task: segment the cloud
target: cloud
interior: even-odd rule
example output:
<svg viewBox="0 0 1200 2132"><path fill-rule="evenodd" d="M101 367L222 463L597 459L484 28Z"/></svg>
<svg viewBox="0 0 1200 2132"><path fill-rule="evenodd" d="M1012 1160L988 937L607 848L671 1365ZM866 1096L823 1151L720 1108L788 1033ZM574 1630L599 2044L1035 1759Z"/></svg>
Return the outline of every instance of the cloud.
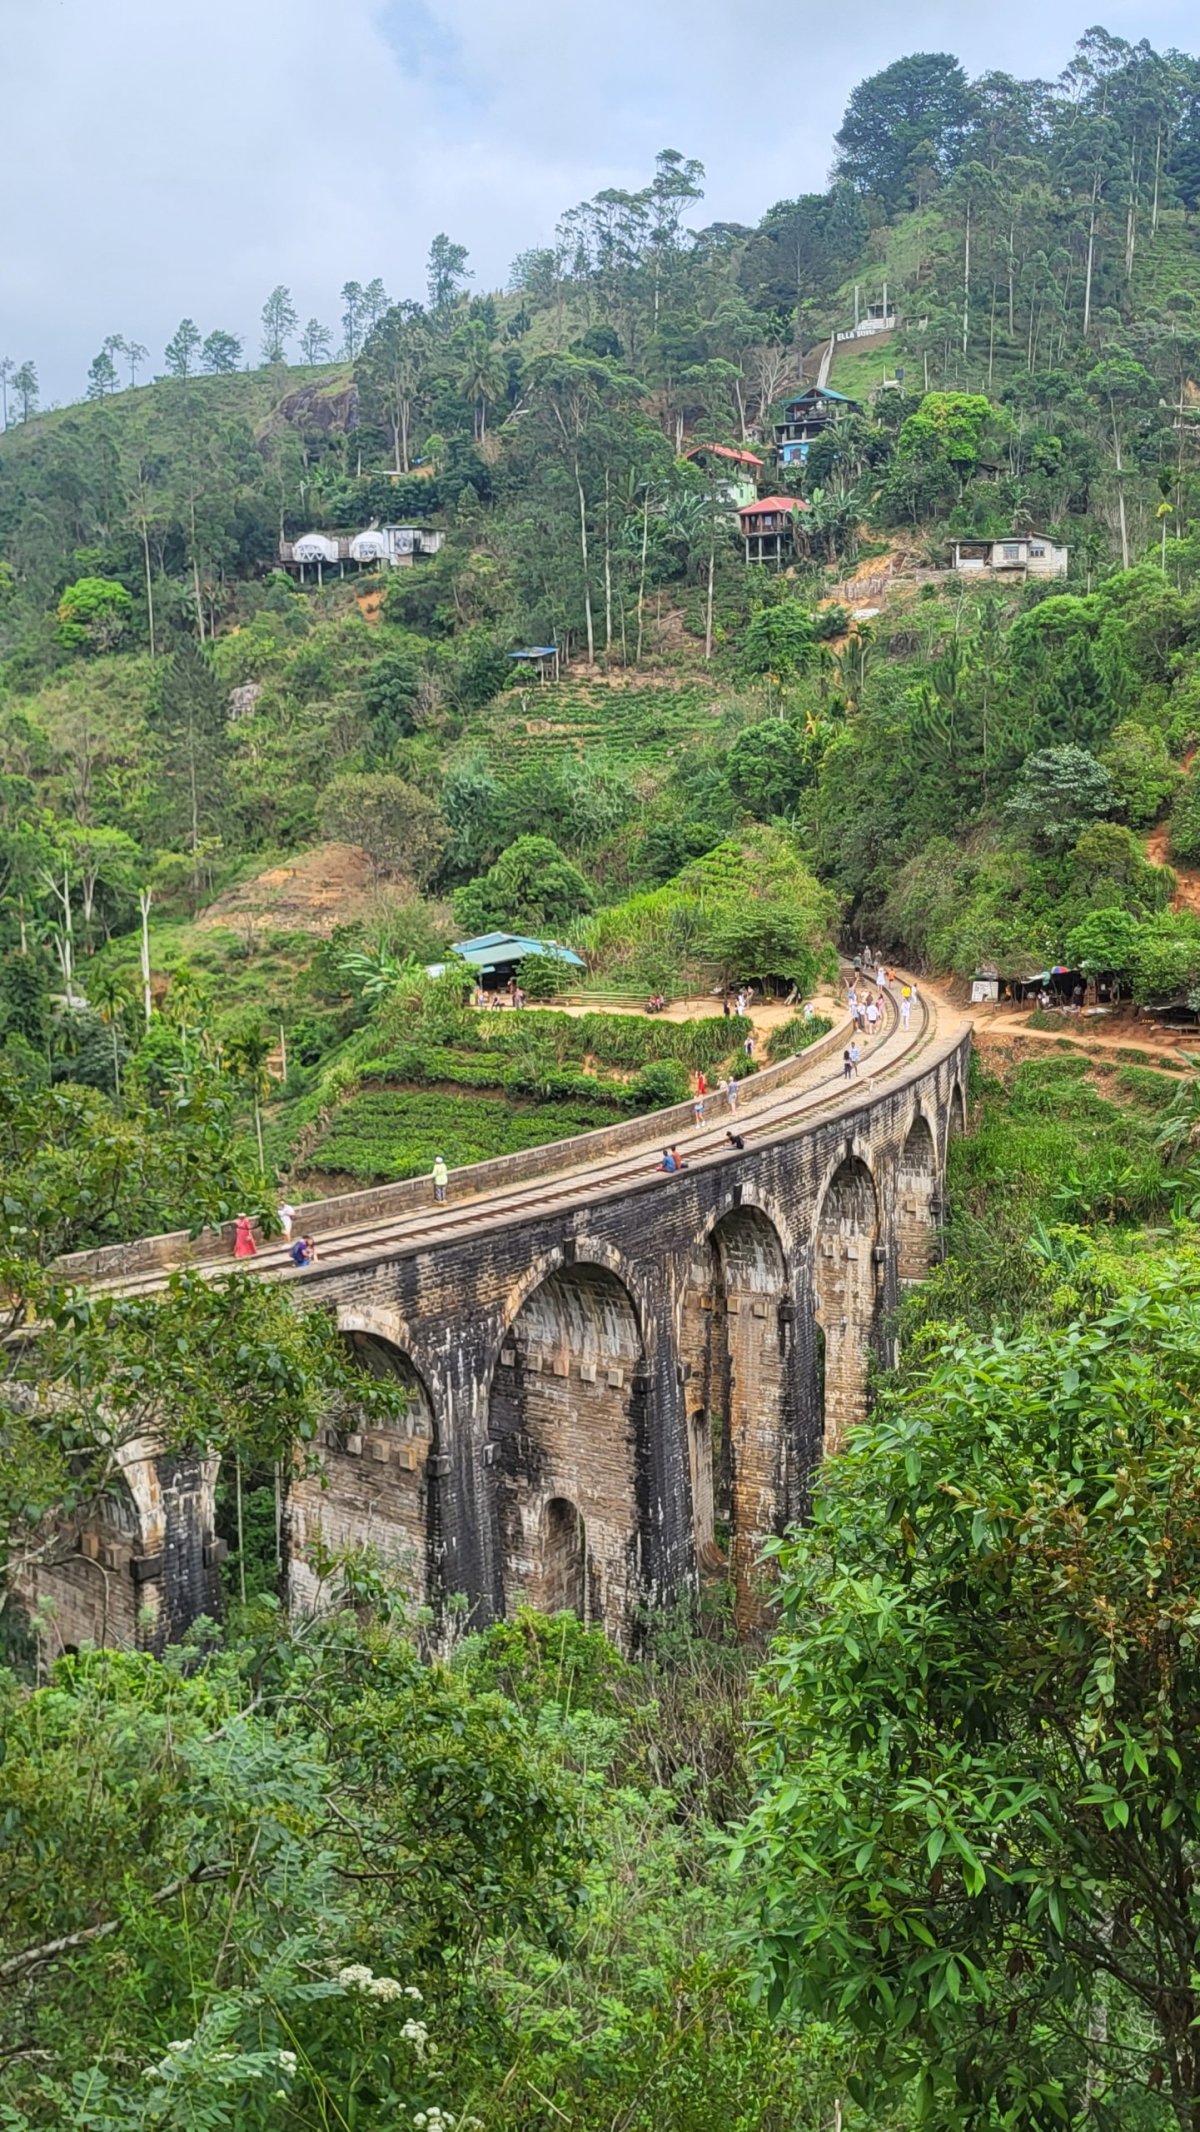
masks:
<svg viewBox="0 0 1200 2132"><path fill-rule="evenodd" d="M288 283L300 312L336 327L341 282L381 275L392 294L422 294L427 244L440 228L469 245L478 289L501 285L514 253L549 237L562 210L603 186L644 183L660 146L699 156L709 168L705 216L753 221L774 199L822 184L845 99L856 80L909 49L956 49L969 67L1054 74L1064 65L1085 18L1051 0L1036 15L965 21L958 5L921 6L902 19L871 1L848 21L736 9L720 0L506 0L175 0L114 0L102 11L89 0L0 0L5 77L6 263L0 294L0 352L38 361L45 398L74 398L104 334L118 331L148 344L154 365L181 315L243 334L256 354L260 305L276 282ZM1191 26L1177 0L1149 8L1137 1L1106 13L1113 32L1182 44Z"/></svg>

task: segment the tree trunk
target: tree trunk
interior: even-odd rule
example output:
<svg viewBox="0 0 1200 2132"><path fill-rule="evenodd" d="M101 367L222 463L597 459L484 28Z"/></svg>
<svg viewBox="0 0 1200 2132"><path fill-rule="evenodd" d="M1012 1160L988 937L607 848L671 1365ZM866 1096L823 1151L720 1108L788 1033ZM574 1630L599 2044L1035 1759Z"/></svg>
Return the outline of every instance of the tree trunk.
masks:
<svg viewBox="0 0 1200 2132"><path fill-rule="evenodd" d="M610 520L610 475L606 468L605 481L604 543L605 642L606 659L611 655L612 637L612 586Z"/></svg>
<svg viewBox="0 0 1200 2132"><path fill-rule="evenodd" d="M647 484L644 500L643 522L637 607L637 633L635 657L635 664L640 666L642 656L644 612L644 599L648 544L649 498L650 492Z"/></svg>
<svg viewBox="0 0 1200 2132"><path fill-rule="evenodd" d="M155 618L148 532L143 493L140 518L141 528L148 618L149 651L152 659L156 656Z"/></svg>
<svg viewBox="0 0 1200 2132"><path fill-rule="evenodd" d="M713 610L715 563L716 530L714 517L711 529L707 579L706 617L705 630L705 661L711 661L713 641Z"/></svg>
<svg viewBox="0 0 1200 2132"><path fill-rule="evenodd" d="M1153 190L1151 222L1151 237L1156 236L1159 218L1161 160L1162 148L1162 128L1160 123L1156 136L1155 166Z"/></svg>
<svg viewBox="0 0 1200 2132"><path fill-rule="evenodd" d="M962 351L965 360L968 351L970 294L970 254L971 232L971 210L969 197L966 204L965 236L964 243L964 281Z"/></svg>
<svg viewBox="0 0 1200 2132"><path fill-rule="evenodd" d="M1095 238L1100 178L1099 165L1094 171L1090 210L1086 263L1083 326L1083 334L1086 339L1090 330L1092 287L1095 252Z"/></svg>
<svg viewBox="0 0 1200 2132"><path fill-rule="evenodd" d="M1115 467L1118 479L1118 511L1122 558L1122 568L1127 571L1130 567L1129 548L1123 480L1123 467L1119 427L1116 418L1115 404L1110 403L1112 423Z"/></svg>
<svg viewBox="0 0 1200 2132"><path fill-rule="evenodd" d="M145 888L138 892L141 917L141 970L143 989L144 1018L148 1029L152 1016L151 975L149 945L149 914L152 898L151 889Z"/></svg>
<svg viewBox="0 0 1200 2132"><path fill-rule="evenodd" d="M238 1553L239 1587L240 1602L244 1605L246 1600L243 1513L242 1470L240 1452L235 1459L236 1522Z"/></svg>
<svg viewBox="0 0 1200 2132"><path fill-rule="evenodd" d="M590 590L589 565L589 552L586 519L586 501L577 460L573 463L580 513L580 534L588 662L594 666L595 656L594 624Z"/></svg>

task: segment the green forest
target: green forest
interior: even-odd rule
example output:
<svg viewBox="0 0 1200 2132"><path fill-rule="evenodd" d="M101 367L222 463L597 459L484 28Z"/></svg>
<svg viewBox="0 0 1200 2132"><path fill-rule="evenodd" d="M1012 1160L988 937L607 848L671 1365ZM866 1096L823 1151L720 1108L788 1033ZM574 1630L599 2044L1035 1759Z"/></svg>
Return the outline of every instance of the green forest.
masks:
<svg viewBox="0 0 1200 2132"><path fill-rule="evenodd" d="M40 409L36 352L0 357L0 2057L0 2132L710 2132L1200 2132L1200 1077L1161 1022L1200 1023L1200 59L1091 29L1051 83L968 73L951 54L914 52L860 83L840 120L828 190L774 203L755 226L714 219L700 162L664 149L643 181L563 209L552 244L516 252L504 289L475 287L468 228L433 239L421 299L347 281L332 328L270 292L260 346L184 317L163 353L108 335L70 406ZM899 1306L897 1367L874 1372L869 1416L818 1475L811 1521L770 1543L771 1633L739 1641L724 1577L644 1619L631 1654L567 1612L479 1625L460 1602L416 1609L370 1549L316 1562L327 1610L289 1618L279 1580L279 1478L340 1415L403 1405L285 1285L177 1271L156 1295L85 1292L61 1263L70 1252L250 1217L277 1234L279 1206L542 1146L687 1101L699 1074L748 1076L827 1031L826 994L865 943L946 998L1060 967L1121 1004L1116 1040L1054 1008L974 1052L969 1131L950 1151L939 1265ZM153 1432L171 1454L220 1458L225 1611L165 1651L71 1648L14 1591L64 1520L117 1493L122 1448ZM528 936L525 1015L472 1005L454 943L495 931ZM729 997L744 984L795 1009L756 1057ZM399 567L327 546L384 526L415 536ZM758 555L737 512L760 497L781 519L776 549ZM812 388L820 420L791 461L777 435ZM1067 558L1061 576L1008 566L1032 543Z"/></svg>

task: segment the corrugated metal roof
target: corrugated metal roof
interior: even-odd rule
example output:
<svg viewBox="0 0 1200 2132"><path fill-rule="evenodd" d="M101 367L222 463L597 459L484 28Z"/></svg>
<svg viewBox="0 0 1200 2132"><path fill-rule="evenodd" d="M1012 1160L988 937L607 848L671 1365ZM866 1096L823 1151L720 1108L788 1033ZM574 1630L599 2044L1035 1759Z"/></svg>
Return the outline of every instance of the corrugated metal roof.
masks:
<svg viewBox="0 0 1200 2132"><path fill-rule="evenodd" d="M695 458L700 454L706 452L724 459L761 468L764 463L762 459L747 451L723 446L718 444L700 444L690 449L684 456L689 459Z"/></svg>
<svg viewBox="0 0 1200 2132"><path fill-rule="evenodd" d="M769 512L800 510L805 511L810 507L803 498L775 496L763 499L753 504L741 508L738 515L742 517Z"/></svg>
<svg viewBox="0 0 1200 2132"><path fill-rule="evenodd" d="M579 968L585 968L584 960L572 951L556 943L504 932L495 932L453 944L453 953L473 967L487 969L499 962L506 963L520 961L525 955L540 954L566 961Z"/></svg>

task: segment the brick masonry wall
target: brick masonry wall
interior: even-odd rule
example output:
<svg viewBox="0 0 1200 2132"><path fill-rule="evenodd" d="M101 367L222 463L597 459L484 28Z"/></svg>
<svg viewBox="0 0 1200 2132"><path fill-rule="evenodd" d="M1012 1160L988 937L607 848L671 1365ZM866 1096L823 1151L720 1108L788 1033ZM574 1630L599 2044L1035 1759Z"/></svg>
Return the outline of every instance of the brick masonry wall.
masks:
<svg viewBox="0 0 1200 2132"><path fill-rule="evenodd" d="M403 1437L382 1457L324 1446L325 1484L293 1483L288 1516L291 1593L302 1604L317 1596L304 1550L316 1522L326 1542L371 1542L411 1562L414 1596L465 1593L478 1620L493 1618L523 1595L549 1603L563 1589L581 1590L614 1634L628 1639L638 1610L692 1588L698 1545L711 1544L712 1524L697 1413L720 1410L728 1439L735 1566L744 1618L752 1611L757 1545L764 1533L805 1514L812 1470L865 1410L868 1353L889 1359L889 1325L916 1230L904 1231L902 1157L917 1118L925 1119L936 1154L936 1186L924 1203L933 1222L951 1124L962 1119L969 1037L931 1052L925 1070L793 1133L669 1177L653 1172L582 1202L487 1221L432 1248L389 1244L348 1265L316 1265L297 1292L307 1307L328 1308L344 1331L388 1344L419 1381L427 1408L416 1466L394 1455ZM179 1474L159 1491L175 1502L176 1539L165 1548L163 1616L177 1634L192 1609L211 1607L214 1581L205 1558L206 1489ZM821 1397L817 1328L825 1333L825 1398Z"/></svg>

